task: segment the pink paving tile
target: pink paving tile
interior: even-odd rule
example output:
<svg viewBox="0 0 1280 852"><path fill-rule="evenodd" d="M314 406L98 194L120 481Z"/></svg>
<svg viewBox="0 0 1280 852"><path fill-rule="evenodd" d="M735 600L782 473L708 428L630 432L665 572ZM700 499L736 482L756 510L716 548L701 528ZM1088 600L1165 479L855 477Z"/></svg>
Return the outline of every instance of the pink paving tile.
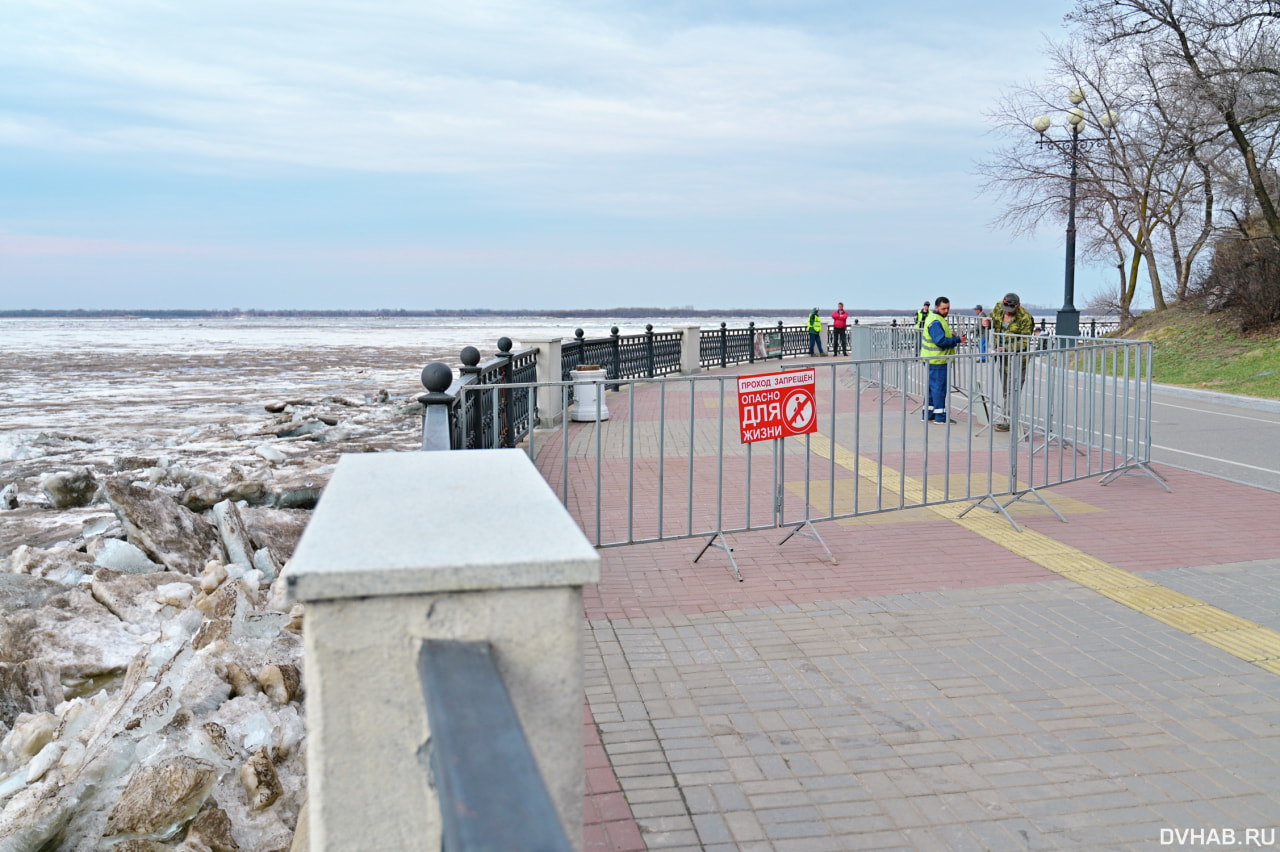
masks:
<svg viewBox="0 0 1280 852"><path fill-rule="evenodd" d="M615 774L608 762L589 704L583 701L583 741L587 759L586 780L583 807L585 849L603 852L631 852L646 848L629 806L620 790Z"/></svg>

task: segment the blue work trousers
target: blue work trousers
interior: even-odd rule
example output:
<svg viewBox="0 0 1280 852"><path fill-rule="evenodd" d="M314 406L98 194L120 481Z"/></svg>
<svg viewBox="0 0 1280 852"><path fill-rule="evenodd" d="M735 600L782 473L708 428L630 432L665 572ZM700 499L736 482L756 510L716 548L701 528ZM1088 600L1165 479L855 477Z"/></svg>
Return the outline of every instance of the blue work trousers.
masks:
<svg viewBox="0 0 1280 852"><path fill-rule="evenodd" d="M822 343L820 332L811 331L809 333L809 353L810 355L814 354L814 348L816 344L818 354L822 355L825 354Z"/></svg>
<svg viewBox="0 0 1280 852"><path fill-rule="evenodd" d="M924 412L924 419L929 419L931 414L934 420L944 422L948 419L947 408L948 384L948 363L936 364L929 363L928 368L928 375L929 381L927 406Z"/></svg>

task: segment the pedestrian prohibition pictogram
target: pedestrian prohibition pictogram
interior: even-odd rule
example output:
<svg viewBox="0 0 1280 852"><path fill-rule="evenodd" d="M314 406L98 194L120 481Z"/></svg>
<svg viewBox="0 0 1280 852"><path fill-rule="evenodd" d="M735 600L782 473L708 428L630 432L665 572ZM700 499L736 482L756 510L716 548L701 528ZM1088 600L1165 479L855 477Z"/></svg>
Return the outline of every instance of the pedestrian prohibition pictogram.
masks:
<svg viewBox="0 0 1280 852"><path fill-rule="evenodd" d="M738 377L738 392L741 438L742 443L747 443L817 432L816 371L809 369Z"/></svg>

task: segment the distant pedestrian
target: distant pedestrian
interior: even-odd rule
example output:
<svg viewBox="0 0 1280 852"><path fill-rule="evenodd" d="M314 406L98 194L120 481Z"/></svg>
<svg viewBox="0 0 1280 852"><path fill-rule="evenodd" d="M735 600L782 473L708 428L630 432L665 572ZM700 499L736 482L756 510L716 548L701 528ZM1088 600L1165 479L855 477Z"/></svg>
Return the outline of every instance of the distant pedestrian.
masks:
<svg viewBox="0 0 1280 852"><path fill-rule="evenodd" d="M925 329L925 321L931 311L931 305L929 301L925 300L922 307L915 313L915 326L921 329Z"/></svg>
<svg viewBox="0 0 1280 852"><path fill-rule="evenodd" d="M818 350L818 354L825 356L821 336L823 325L818 308L816 306L810 314L807 325L809 336L809 355L813 356L815 344Z"/></svg>
<svg viewBox="0 0 1280 852"><path fill-rule="evenodd" d="M832 313L833 345L833 356L840 356L842 347L845 355L849 355L847 335L848 314L844 308L843 302L839 302L837 309Z"/></svg>
<svg viewBox="0 0 1280 852"><path fill-rule="evenodd" d="M947 406L947 396L950 383L948 374L950 357L956 347L968 340L965 335L954 336L947 320L950 310L950 301L945 297L939 297L934 304L934 310L926 316L922 339L922 356L928 363L928 390L927 405L923 413L923 419L942 424L957 422L948 417Z"/></svg>
<svg viewBox="0 0 1280 852"><path fill-rule="evenodd" d="M1026 354L1017 359L1008 354L1012 352L1027 352L1035 329L1034 319L1028 310L1021 305L1019 295L1010 291L997 305L983 324L993 330L992 344L995 353L1003 353L999 359L1003 386L1003 410L994 423L994 429L1001 432L1010 431L1010 418L1014 400L1020 392L1024 382L1027 365Z"/></svg>
<svg viewBox="0 0 1280 852"><path fill-rule="evenodd" d="M975 316L979 318L979 338L980 336L979 346L980 354L985 357L979 358L982 363L986 361L985 355L987 350L987 335L983 329L987 324L983 319L984 307L979 303L974 309Z"/></svg>
<svg viewBox="0 0 1280 852"><path fill-rule="evenodd" d="M920 330L920 334L917 335L915 341L915 353L918 357L921 353L921 345L927 318L931 311L931 306L929 301L925 300L921 309L918 310L915 315L915 327Z"/></svg>

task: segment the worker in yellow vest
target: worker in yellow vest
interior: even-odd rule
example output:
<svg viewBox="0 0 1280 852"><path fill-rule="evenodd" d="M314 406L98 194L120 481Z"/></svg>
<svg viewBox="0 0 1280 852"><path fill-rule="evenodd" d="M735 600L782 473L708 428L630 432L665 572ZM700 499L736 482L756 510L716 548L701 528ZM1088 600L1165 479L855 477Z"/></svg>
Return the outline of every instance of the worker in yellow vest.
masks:
<svg viewBox="0 0 1280 852"><path fill-rule="evenodd" d="M916 328L920 329L920 336L916 336L914 348L915 350L915 355L920 356L921 337L924 333L925 325L925 321L931 312L931 306L929 301L925 300L922 307L915 312L914 317L914 324Z"/></svg>
<svg viewBox="0 0 1280 852"><path fill-rule="evenodd" d="M817 347L819 355L825 355L821 338L823 327L821 316L818 309L815 306L808 319L807 326L809 334L809 355L813 356L815 344Z"/></svg>
<svg viewBox="0 0 1280 852"><path fill-rule="evenodd" d="M947 401L949 386L948 372L950 356L958 345L968 342L965 335L954 336L947 320L950 310L949 298L940 297L935 300L933 309L925 319L921 350L921 355L928 364L928 391L927 404L923 412L923 419L942 424L957 422L948 418Z"/></svg>

